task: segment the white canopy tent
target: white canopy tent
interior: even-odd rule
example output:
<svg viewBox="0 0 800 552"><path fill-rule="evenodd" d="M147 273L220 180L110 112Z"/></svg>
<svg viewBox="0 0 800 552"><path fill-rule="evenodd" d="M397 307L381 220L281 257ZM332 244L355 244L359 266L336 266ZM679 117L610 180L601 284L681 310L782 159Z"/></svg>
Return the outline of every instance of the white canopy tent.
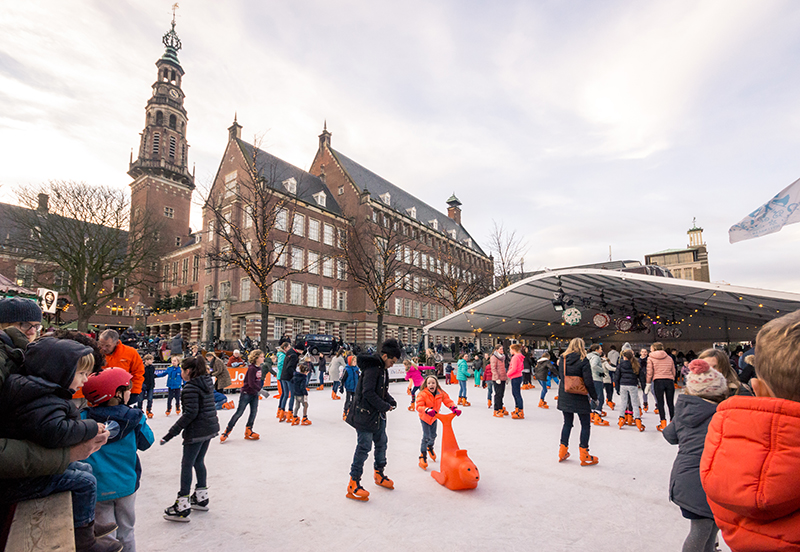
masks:
<svg viewBox="0 0 800 552"><path fill-rule="evenodd" d="M425 334L501 338L512 337L531 340L567 340L577 337L614 342L634 341L638 342L661 341L665 343L750 341L765 322L800 308L800 294L734 286L726 284L700 282L602 269L566 269L541 273L520 281L424 327ZM565 321L565 311L569 316L574 325Z"/></svg>

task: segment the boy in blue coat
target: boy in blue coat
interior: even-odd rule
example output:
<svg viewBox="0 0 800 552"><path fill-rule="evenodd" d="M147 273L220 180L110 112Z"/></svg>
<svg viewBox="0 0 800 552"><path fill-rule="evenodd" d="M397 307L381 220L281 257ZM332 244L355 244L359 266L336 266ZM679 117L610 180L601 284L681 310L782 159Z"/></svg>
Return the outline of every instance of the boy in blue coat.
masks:
<svg viewBox="0 0 800 552"><path fill-rule="evenodd" d="M345 419L351 405L359 377L359 369L355 364L356 356L350 356L340 378L342 387L345 389L346 394L346 398L343 409L343 419Z"/></svg>
<svg viewBox="0 0 800 552"><path fill-rule="evenodd" d="M172 400L175 399L176 405L176 413L179 414L181 413L180 403L181 389L183 385L183 381L180 367L181 357L176 355L171 357L171 364L167 369L167 384L168 392L166 416L169 416L171 412Z"/></svg>
<svg viewBox="0 0 800 552"><path fill-rule="evenodd" d="M120 368L110 368L90 376L83 388L84 394L93 406L83 412L83 417L102 423L114 430L106 445L85 460L92 466L97 483L97 502L95 509L97 523L117 523L116 539L124 545L124 550L135 551L134 525L135 521L135 495L141 480L141 465L136 450L147 450L155 440L142 411L126 406L131 392L131 374Z"/></svg>

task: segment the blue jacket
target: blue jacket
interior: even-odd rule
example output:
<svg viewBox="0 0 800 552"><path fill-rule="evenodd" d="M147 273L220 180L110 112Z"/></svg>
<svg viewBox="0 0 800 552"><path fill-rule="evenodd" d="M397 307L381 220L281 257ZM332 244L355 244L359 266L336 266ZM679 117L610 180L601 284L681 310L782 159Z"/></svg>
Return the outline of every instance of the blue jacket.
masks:
<svg viewBox="0 0 800 552"><path fill-rule="evenodd" d="M458 381L466 381L470 377L468 371L468 365L465 359L462 358L458 360L457 367L457 372L456 376Z"/></svg>
<svg viewBox="0 0 800 552"><path fill-rule="evenodd" d="M170 365L167 369L167 387L170 389L180 389L183 385L183 379L182 379L180 366L176 366Z"/></svg>
<svg viewBox="0 0 800 552"><path fill-rule="evenodd" d="M97 502L127 497L138 490L141 477L141 464L136 450L147 450L154 441L154 436L147 423L143 412L123 405L109 407L105 406L92 407L82 412L82 417L105 423L111 420L116 421L120 427L120 432L86 460L92 467L97 483Z"/></svg>
<svg viewBox="0 0 800 552"><path fill-rule="evenodd" d="M347 365L345 368L344 373L342 377L342 382L346 391L354 392L359 378L359 370L357 366L353 366Z"/></svg>

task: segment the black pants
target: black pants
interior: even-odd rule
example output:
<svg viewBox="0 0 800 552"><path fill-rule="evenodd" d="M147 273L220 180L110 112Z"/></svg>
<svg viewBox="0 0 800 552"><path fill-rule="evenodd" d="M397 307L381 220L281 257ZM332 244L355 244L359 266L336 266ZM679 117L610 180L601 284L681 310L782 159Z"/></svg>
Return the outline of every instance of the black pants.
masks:
<svg viewBox="0 0 800 552"><path fill-rule="evenodd" d="M588 448L591 427L590 420L590 413L579 413L577 414L581 424L580 443L580 448ZM562 412L564 420L561 436L561 443L565 446L569 446L569 440L574 421L574 413L570 412Z"/></svg>
<svg viewBox="0 0 800 552"><path fill-rule="evenodd" d="M197 477L196 487L207 487L207 473L204 460L211 439L203 441L183 445L183 454L181 466L180 489L178 496L189 496L191 487L193 468Z"/></svg>
<svg viewBox="0 0 800 552"><path fill-rule="evenodd" d="M531 384L532 382L532 374L529 372L523 372L522 375L522 383L526 385Z"/></svg>
<svg viewBox="0 0 800 552"><path fill-rule="evenodd" d="M612 383L604 383L605 394L606 396L606 401L612 401L613 403L613 395L614 387Z"/></svg>
<svg viewBox="0 0 800 552"><path fill-rule="evenodd" d="M665 420L666 418L664 408L664 398L666 394L666 401L669 412L669 419L672 420L674 415L674 383L672 379L655 379L652 383L656 398L656 405L659 411L660 420Z"/></svg>
<svg viewBox="0 0 800 552"><path fill-rule="evenodd" d="M499 383L493 381L492 383L494 390L494 411L501 410L503 407L503 400L506 383L504 380Z"/></svg>

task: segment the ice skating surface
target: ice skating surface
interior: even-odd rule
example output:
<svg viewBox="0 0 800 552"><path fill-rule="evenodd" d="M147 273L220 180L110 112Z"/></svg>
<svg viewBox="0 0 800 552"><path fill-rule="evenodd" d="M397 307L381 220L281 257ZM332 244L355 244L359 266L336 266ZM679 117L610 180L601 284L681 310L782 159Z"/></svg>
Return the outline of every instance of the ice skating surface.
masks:
<svg viewBox="0 0 800 552"><path fill-rule="evenodd" d="M526 419L494 418L487 406L486 391L469 385L468 399L472 403L453 424L456 437L480 471L481 480L476 490L453 492L438 484L430 474L439 464L431 461L426 472L417 466L422 428L417 414L406 409L410 402L405 383L392 383L390 390L399 407L388 414L388 463L385 472L396 483L393 491L376 486L372 476L372 454L366 463L362 484L371 494L366 504L344 498L355 444L355 430L342 421L342 400L332 401L330 387L309 393L309 427L276 422L277 401L271 397L260 401L254 430L262 437L257 441L244 441L246 411L224 445L214 438L206 457L211 510L191 513L191 523L173 523L162 519L163 510L175 501L178 489L182 449L180 436L161 447L158 442L177 418L164 416L166 399L156 399L150 424L157 442L140 455L144 474L137 496L136 542L139 552L270 551L451 551L459 550L637 552L680 550L690 525L668 499L669 473L678 448L667 443L656 429L658 417L651 412L643 414L644 433L629 425L620 430L616 424L618 412L608 411L609 427L592 426L590 452L601 460L597 466L580 467L578 444L580 426L577 419L571 436L569 460L557 462L562 415L556 408L554 389L548 393L550 410L537 409L540 389L523 391ZM218 411L222 429L235 411ZM443 387L455 400L459 387L451 384ZM513 398L506 396L505 407L513 411ZM436 453L441 444L441 422ZM721 540L720 550L729 550ZM238 405L238 394L230 396Z"/></svg>

